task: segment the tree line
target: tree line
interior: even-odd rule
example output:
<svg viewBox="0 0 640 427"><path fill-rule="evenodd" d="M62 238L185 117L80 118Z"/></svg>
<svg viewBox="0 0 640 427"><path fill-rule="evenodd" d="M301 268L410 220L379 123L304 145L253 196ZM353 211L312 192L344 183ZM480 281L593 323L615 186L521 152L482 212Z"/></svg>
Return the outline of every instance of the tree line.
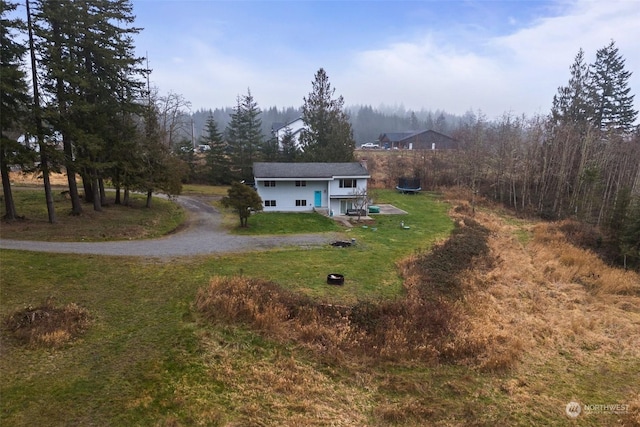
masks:
<svg viewBox="0 0 640 427"><path fill-rule="evenodd" d="M264 132L260 109L249 88L246 95L239 96L223 131L212 116L207 118L204 135L195 140L193 123L189 123L185 114L191 104L182 95L173 93L162 96L150 84L150 70L143 59L134 54L133 36L142 30L134 25L131 2L127 0L97 0L73 1L37 0L25 1L27 19L8 18L15 15L17 3L0 0L2 23L2 135L0 153L6 219L14 220L17 216L8 174L11 168L38 172L43 180L50 222L56 222L48 174L66 170L72 214L79 215L83 212L82 199L98 212L106 204L105 185L111 185L116 189L115 204L128 204L130 191L146 192L148 206L155 191L178 195L183 182L196 181L214 184L228 184L235 180L252 180L252 162L263 160L347 161L352 159L355 144L342 97L336 97L324 70L320 69L301 110L306 121L311 124L305 132L304 150L289 146L284 155L277 141ZM208 148L204 159L194 151L195 142ZM25 56L31 56L32 79L25 72ZM77 175L83 191L78 188Z"/></svg>
<svg viewBox="0 0 640 427"><path fill-rule="evenodd" d="M81 215L83 207L76 177L80 175L84 200L99 212L106 202L105 181L116 188L116 203L128 203L129 191L147 192L147 205L151 202L152 192L160 190L174 195L180 189L183 164L172 153L166 142L167 133L162 126L160 110L161 101L148 83L150 71L144 65L144 59L134 55L133 36L141 30L135 27L131 3L127 0L57 1L43 0L26 1L26 19L8 18L17 8L17 3L0 0L2 49L2 134L0 152L4 196L7 220L17 218L8 177L10 167L38 171L43 178L50 222L56 222L48 176L51 171L66 170L72 214ZM24 59L28 51L30 59L31 80L25 71Z"/></svg>
<svg viewBox="0 0 640 427"><path fill-rule="evenodd" d="M355 142L349 116L345 111L343 96L336 96L325 69L320 68L314 76L311 92L304 98L300 114L306 125L297 141L289 130L282 139L278 140L269 132L265 135L262 117L262 113L249 88L246 95L239 95L235 106L232 110L227 126L222 131L212 112L207 119L204 134L194 143L187 138L183 139L177 151L182 159L190 165L189 181L213 184L229 184L235 181L253 181L252 164L257 161L271 161L292 162L296 161L317 162L346 162L354 160ZM201 155L197 155L194 145L207 147Z"/></svg>
<svg viewBox="0 0 640 427"><path fill-rule="evenodd" d="M408 175L420 177L425 188L464 184L472 190L473 198L480 195L499 202L523 214L532 214L548 220L571 218L598 227L610 236L618 256L624 264L628 259L640 264L640 132L636 122L638 115L628 83L631 73L625 69L623 57L613 41L597 51L595 61L588 65L581 49L570 68L569 84L559 87L552 101L549 115L530 118L508 115L490 122L481 113L464 121L451 135L460 141L462 149L454 152L412 153L413 159L399 156L388 173L392 180ZM602 242L593 242L596 249Z"/></svg>
<svg viewBox="0 0 640 427"><path fill-rule="evenodd" d="M431 129L444 134L449 135L463 123L473 117L473 112L467 112L461 116L436 109L435 111L423 109L418 111L408 110L402 107L390 107L380 106L375 108L370 105L346 105L344 109L348 116L353 132L353 137L357 146L367 142L376 142L382 133ZM199 141L200 137L206 134L206 122L212 116L219 128L224 130L230 122L235 107L228 106L207 109L202 108L192 112L187 108L183 109L180 121L181 138L192 141L194 145ZM273 106L261 109L262 133L267 140L271 136L274 124L281 124L288 123L302 116L302 106L296 107L291 106L281 108Z"/></svg>

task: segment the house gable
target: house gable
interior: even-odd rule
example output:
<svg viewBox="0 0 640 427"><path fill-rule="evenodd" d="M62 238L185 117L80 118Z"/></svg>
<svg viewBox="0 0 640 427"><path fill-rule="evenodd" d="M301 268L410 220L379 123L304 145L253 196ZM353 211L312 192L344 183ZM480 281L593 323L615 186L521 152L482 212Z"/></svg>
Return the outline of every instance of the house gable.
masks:
<svg viewBox="0 0 640 427"><path fill-rule="evenodd" d="M282 139L286 134L288 129L293 137L295 144L297 148L302 149L300 142L300 135L303 129L307 127L303 119L300 117L287 123L274 123L272 126L272 132L273 136L277 139L279 149L282 149Z"/></svg>

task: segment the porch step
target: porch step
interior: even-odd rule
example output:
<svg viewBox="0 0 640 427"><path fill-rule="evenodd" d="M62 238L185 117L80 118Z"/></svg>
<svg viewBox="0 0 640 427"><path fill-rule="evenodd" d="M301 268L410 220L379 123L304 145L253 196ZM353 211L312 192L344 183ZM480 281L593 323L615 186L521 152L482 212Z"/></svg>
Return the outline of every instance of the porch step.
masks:
<svg viewBox="0 0 640 427"><path fill-rule="evenodd" d="M317 212L322 215L325 216L329 217L330 215L329 209L328 208L314 207L314 211Z"/></svg>

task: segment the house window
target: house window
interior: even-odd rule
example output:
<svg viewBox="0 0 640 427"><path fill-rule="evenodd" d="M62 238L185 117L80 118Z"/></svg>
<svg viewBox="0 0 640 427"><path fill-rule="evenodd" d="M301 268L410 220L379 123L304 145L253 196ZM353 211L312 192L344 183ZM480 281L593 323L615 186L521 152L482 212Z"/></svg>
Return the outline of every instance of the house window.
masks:
<svg viewBox="0 0 640 427"><path fill-rule="evenodd" d="M355 179L341 179L339 182L339 187L342 188L356 188L357 186L357 180Z"/></svg>
<svg viewBox="0 0 640 427"><path fill-rule="evenodd" d="M276 200L266 200L264 201L265 207L275 207L276 205Z"/></svg>
<svg viewBox="0 0 640 427"><path fill-rule="evenodd" d="M306 181L295 181L295 186L298 187L306 187Z"/></svg>
<svg viewBox="0 0 640 427"><path fill-rule="evenodd" d="M296 206L307 206L307 201L305 200L296 200Z"/></svg>
<svg viewBox="0 0 640 427"><path fill-rule="evenodd" d="M270 181L264 181L264 187L275 187L276 185L276 181L272 181L274 180Z"/></svg>

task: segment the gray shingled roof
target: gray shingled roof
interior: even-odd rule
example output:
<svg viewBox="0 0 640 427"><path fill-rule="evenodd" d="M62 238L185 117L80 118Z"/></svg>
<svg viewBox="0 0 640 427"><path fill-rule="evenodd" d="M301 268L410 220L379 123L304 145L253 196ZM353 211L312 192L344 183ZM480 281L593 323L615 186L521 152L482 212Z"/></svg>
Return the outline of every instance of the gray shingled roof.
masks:
<svg viewBox="0 0 640 427"><path fill-rule="evenodd" d="M276 132L284 128L289 126L295 122L299 120L302 120L302 116L292 120L288 122L276 122L272 123L272 132Z"/></svg>
<svg viewBox="0 0 640 427"><path fill-rule="evenodd" d="M386 137L392 142L398 142L408 138L418 133L421 133L421 131L407 131L403 132L396 132L384 133L381 137L387 136Z"/></svg>
<svg viewBox="0 0 640 427"><path fill-rule="evenodd" d="M421 130L419 131L412 131L396 132L384 133L380 135L379 139L382 140L386 136L390 142L401 142L405 140L421 134L431 134L437 136L441 139L449 140L454 142L454 139L448 136L436 131L430 130Z"/></svg>
<svg viewBox="0 0 640 427"><path fill-rule="evenodd" d="M335 176L348 177L370 177L369 173L359 162L339 163L291 163L275 162L271 163L263 162L256 162L253 166L254 177L257 179L300 178L331 178Z"/></svg>

